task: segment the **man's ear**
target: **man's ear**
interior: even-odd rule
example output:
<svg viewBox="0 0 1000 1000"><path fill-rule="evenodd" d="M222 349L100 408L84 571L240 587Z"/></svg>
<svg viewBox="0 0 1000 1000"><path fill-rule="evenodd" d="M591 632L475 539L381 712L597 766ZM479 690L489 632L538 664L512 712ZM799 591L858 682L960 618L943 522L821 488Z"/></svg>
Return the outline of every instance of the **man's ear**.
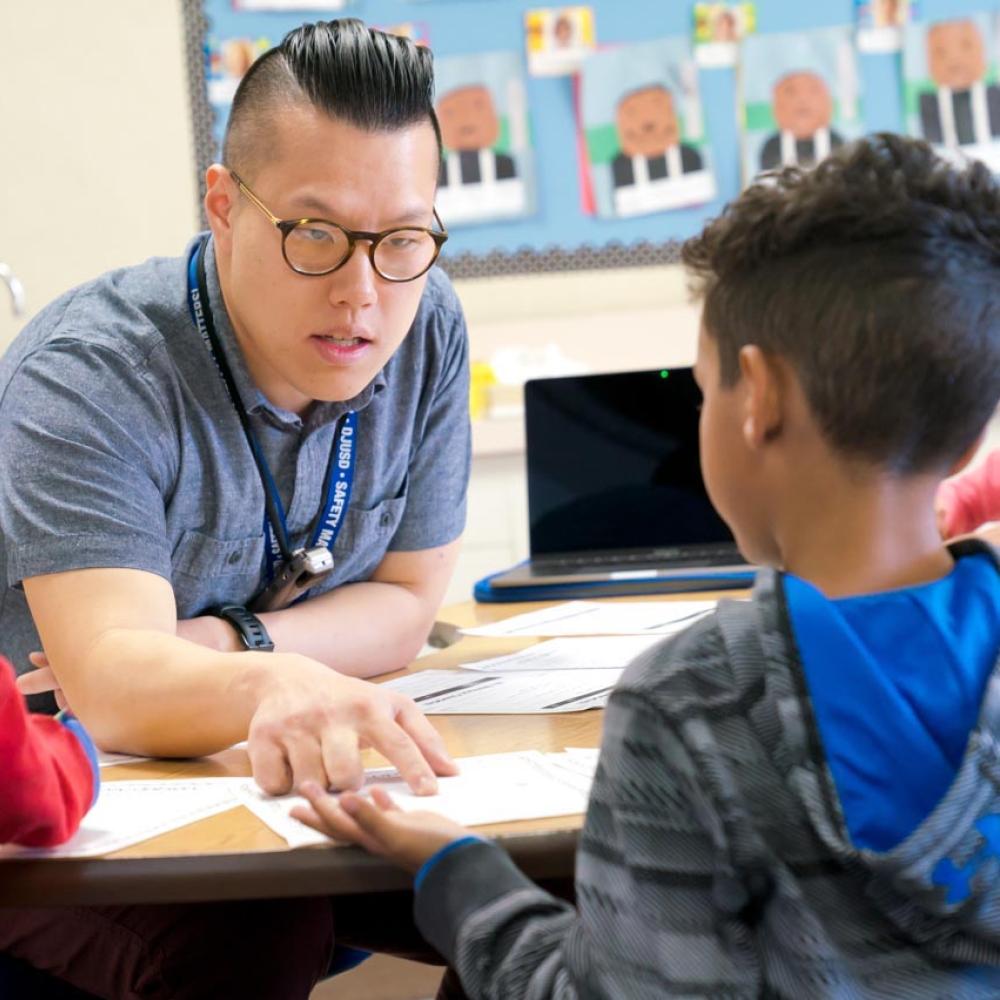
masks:
<svg viewBox="0 0 1000 1000"><path fill-rule="evenodd" d="M226 167L218 163L213 163L206 172L206 190L204 205L207 219L218 250L228 252L231 240L232 228L232 218L238 195L238 191Z"/></svg>
<svg viewBox="0 0 1000 1000"><path fill-rule="evenodd" d="M759 346L750 344L743 346L739 353L740 379L743 389L743 410L742 431L745 442L752 450L758 450L781 433L784 413L783 379L777 365Z"/></svg>

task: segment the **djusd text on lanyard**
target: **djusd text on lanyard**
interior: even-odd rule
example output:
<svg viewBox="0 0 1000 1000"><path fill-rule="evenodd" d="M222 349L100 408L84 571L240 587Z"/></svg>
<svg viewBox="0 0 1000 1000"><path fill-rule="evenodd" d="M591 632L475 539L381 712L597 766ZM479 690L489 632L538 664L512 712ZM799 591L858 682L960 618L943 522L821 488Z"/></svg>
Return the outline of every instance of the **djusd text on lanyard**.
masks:
<svg viewBox="0 0 1000 1000"><path fill-rule="evenodd" d="M339 420L325 478L322 503L312 530L309 546L292 550L289 544L285 511L271 472L242 402L215 330L208 299L204 260L206 240L192 250L188 268L189 305L192 317L218 369L240 421L259 473L265 496L265 587L249 605L253 611L279 610L305 597L310 588L334 569L332 552L350 502L355 466L358 418L354 410L344 414Z"/></svg>

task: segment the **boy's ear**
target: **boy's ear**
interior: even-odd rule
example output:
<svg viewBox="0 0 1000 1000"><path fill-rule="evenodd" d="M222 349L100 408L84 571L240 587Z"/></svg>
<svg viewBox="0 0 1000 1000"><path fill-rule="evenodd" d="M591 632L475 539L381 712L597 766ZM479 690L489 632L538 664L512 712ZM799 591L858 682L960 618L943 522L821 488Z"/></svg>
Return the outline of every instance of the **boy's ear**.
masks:
<svg viewBox="0 0 1000 1000"><path fill-rule="evenodd" d="M757 450L778 436L782 427L784 403L782 374L773 360L759 346L750 344L741 348L738 357L744 396L742 431L745 442L752 449Z"/></svg>

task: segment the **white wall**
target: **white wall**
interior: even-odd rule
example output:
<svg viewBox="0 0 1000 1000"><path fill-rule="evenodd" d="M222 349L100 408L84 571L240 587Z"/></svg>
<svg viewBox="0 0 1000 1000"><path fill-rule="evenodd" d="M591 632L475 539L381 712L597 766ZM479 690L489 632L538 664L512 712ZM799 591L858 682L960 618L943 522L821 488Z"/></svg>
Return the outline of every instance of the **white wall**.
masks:
<svg viewBox="0 0 1000 1000"><path fill-rule="evenodd" d="M36 311L61 292L108 269L161 254L179 254L196 227L196 192L179 0L3 0L0 21L0 260L9 264L24 285L30 313ZM0 348L5 347L22 323L12 318L0 285Z"/></svg>

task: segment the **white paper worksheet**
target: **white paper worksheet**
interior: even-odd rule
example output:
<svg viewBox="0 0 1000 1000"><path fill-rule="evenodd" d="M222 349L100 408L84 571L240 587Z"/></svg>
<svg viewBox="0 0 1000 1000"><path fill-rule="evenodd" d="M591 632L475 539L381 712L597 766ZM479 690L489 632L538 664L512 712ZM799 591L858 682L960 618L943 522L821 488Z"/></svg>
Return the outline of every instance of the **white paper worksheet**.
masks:
<svg viewBox="0 0 1000 1000"><path fill-rule="evenodd" d="M462 664L464 669L495 674L511 671L536 671L625 668L634 658L665 639L660 635L650 636L606 636L559 638L540 643L517 652L474 662Z"/></svg>
<svg viewBox="0 0 1000 1000"><path fill-rule="evenodd" d="M461 771L457 776L438 778L439 792L432 796L415 796L400 778L397 771L389 768L366 771L366 788L377 782L390 793L398 806L405 811L426 810L438 813L467 826L583 813L586 809L589 787L582 764L574 772L550 766L548 756L534 750L463 758L457 760ZM329 839L289 816L293 805L306 803L301 796L268 797L249 778L241 784L240 794L244 805L294 848L325 842Z"/></svg>
<svg viewBox="0 0 1000 1000"><path fill-rule="evenodd" d="M535 636L544 637L596 635L666 635L683 630L692 623L715 609L717 601L674 601L602 604L594 602L574 601L513 617L488 625L463 629L464 634L491 637Z"/></svg>
<svg viewBox="0 0 1000 1000"><path fill-rule="evenodd" d="M111 781L102 785L97 803L84 818L78 832L65 844L52 848L28 848L11 845L0 847L0 857L92 857L110 853L239 805L237 786L241 779L207 778L190 780L137 781Z"/></svg>
<svg viewBox="0 0 1000 1000"><path fill-rule="evenodd" d="M425 714L542 714L572 712L603 707L622 672L621 668L543 671L512 671L495 675L469 670L425 670L386 682L385 687L410 695Z"/></svg>

